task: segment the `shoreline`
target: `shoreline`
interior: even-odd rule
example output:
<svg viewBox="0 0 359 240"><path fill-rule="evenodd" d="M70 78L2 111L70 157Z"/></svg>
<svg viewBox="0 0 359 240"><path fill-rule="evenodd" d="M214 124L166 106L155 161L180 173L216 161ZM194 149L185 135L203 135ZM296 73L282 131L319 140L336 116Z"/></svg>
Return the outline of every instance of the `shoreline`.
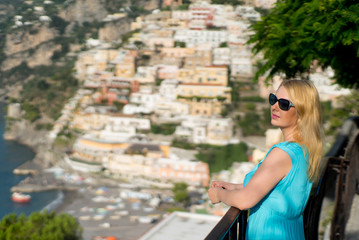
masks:
<svg viewBox="0 0 359 240"><path fill-rule="evenodd" d="M79 190L64 190L62 191L63 195L63 199L61 203L53 209L49 210L52 211L53 211L57 214L65 213L66 209L75 201L79 199L81 197L78 191Z"/></svg>

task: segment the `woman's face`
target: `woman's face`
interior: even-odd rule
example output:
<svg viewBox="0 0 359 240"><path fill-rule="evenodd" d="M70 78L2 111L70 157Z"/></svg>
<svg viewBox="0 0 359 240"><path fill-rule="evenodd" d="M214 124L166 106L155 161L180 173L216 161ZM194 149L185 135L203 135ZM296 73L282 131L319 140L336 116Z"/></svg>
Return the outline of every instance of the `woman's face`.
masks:
<svg viewBox="0 0 359 240"><path fill-rule="evenodd" d="M271 124L282 129L286 129L287 128L291 129L295 127L297 120L297 115L295 107L291 107L288 111L285 111L279 108L278 101L273 105L271 107ZM287 93L286 89L283 86L278 89L276 93L277 99L282 99L280 98L286 99L292 102Z"/></svg>

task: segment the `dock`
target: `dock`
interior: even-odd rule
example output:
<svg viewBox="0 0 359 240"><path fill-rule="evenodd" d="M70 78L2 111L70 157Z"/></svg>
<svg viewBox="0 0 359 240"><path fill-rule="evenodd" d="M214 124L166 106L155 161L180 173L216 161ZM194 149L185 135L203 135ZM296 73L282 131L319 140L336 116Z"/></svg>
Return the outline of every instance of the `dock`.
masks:
<svg viewBox="0 0 359 240"><path fill-rule="evenodd" d="M39 174L40 171L41 173L42 168L41 166L32 161L28 161L26 162L15 169L13 171L14 174L21 175L27 175L32 174L30 175L35 175Z"/></svg>
<svg viewBox="0 0 359 240"><path fill-rule="evenodd" d="M52 185L54 184L49 185L45 185L29 184L22 184L24 185L19 185L15 186L10 189L11 192L22 192L26 193L37 192L47 191L54 190L59 190L72 191L77 190L80 188L76 186L66 186Z"/></svg>

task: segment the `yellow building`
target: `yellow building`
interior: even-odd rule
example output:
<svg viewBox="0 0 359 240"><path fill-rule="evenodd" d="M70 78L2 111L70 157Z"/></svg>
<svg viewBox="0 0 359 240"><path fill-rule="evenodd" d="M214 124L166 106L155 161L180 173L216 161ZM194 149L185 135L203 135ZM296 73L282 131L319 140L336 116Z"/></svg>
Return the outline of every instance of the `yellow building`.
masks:
<svg viewBox="0 0 359 240"><path fill-rule="evenodd" d="M200 67L212 66L212 50L210 49L197 49L195 53L185 58L184 64L184 68L189 68L194 69Z"/></svg>
<svg viewBox="0 0 359 240"><path fill-rule="evenodd" d="M183 58L194 54L194 48L184 48L175 47L171 48L162 48L161 51L161 57L168 57L179 58Z"/></svg>
<svg viewBox="0 0 359 240"><path fill-rule="evenodd" d="M201 67L193 69L181 69L179 72L179 79L182 83L178 85L178 100L189 105L189 111L191 115L209 116L221 114L223 103L230 104L231 102L231 88L227 87L228 83L228 71L226 66L212 66L210 67Z"/></svg>
<svg viewBox="0 0 359 240"><path fill-rule="evenodd" d="M178 78L181 82L186 83L204 84L208 85L227 86L228 84L228 70L227 66L210 66L208 67L198 67L194 69L186 68L180 69L178 74Z"/></svg>
<svg viewBox="0 0 359 240"><path fill-rule="evenodd" d="M204 116L209 117L215 115L220 115L222 110L222 104L221 102L205 101L194 101L188 102L187 100L187 103L189 107L189 113L190 115L199 116Z"/></svg>
<svg viewBox="0 0 359 240"><path fill-rule="evenodd" d="M209 67L204 67L196 68L194 73L193 82L195 83L212 84L216 85L227 86L228 84L228 70L226 66L213 66Z"/></svg>
<svg viewBox="0 0 359 240"><path fill-rule="evenodd" d="M227 103L231 103L231 88L218 84L205 84L187 83L183 83L179 85L178 86L178 99L187 99L192 101L194 99L198 101L201 100L206 100L208 101L213 100L222 102Z"/></svg>
<svg viewBox="0 0 359 240"><path fill-rule="evenodd" d="M106 123L108 122L109 115L105 114L95 113L86 113L78 111L74 113L73 122L72 120L71 126L72 128L76 128L76 129L88 131L89 130L100 130L104 128Z"/></svg>
<svg viewBox="0 0 359 240"><path fill-rule="evenodd" d="M134 76L135 72L135 57L131 55L125 55L121 60L116 62L115 65L115 76L127 78L130 78Z"/></svg>

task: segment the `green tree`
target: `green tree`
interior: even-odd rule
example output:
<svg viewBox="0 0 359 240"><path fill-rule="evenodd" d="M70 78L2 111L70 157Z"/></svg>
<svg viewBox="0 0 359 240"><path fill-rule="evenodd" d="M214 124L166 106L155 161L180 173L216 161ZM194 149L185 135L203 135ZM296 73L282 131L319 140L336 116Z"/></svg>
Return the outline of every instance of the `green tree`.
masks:
<svg viewBox="0 0 359 240"><path fill-rule="evenodd" d="M188 203L190 198L188 192L187 193L188 184L187 184L183 182L178 182L180 183L175 183L173 189L172 189L174 194L174 198L176 202L184 204L184 205Z"/></svg>
<svg viewBox="0 0 359 240"><path fill-rule="evenodd" d="M231 144L224 146L202 145L200 147L199 153L194 156L199 160L208 163L210 169L210 173L218 172L222 170L230 168L234 162L243 162L248 160L247 154L248 146L244 143L237 144Z"/></svg>
<svg viewBox="0 0 359 240"><path fill-rule="evenodd" d="M52 20L50 24L50 27L53 27L57 29L61 35L65 33L66 28L69 23L60 17L59 17L55 15L53 17L52 15Z"/></svg>
<svg viewBox="0 0 359 240"><path fill-rule="evenodd" d="M248 43L253 45L253 52L256 54L260 52L264 55L264 63L260 66L255 78L267 74L267 80L271 79L275 74L283 73L289 78L300 76L306 77L313 66L313 61L317 61L319 66L326 68L330 66L334 70L336 82L345 87L358 87L359 71L356 70L359 65L359 4L354 0L282 0L277 2L275 6L268 15L262 18L262 20L255 23L251 27L254 32Z"/></svg>
<svg viewBox="0 0 359 240"><path fill-rule="evenodd" d="M226 4L235 6L239 5L243 5L244 3L244 1L240 0L212 0L211 3L214 4Z"/></svg>
<svg viewBox="0 0 359 240"><path fill-rule="evenodd" d="M34 121L40 117L40 113L37 107L31 104L27 101L25 101L22 105L22 107L25 112L25 118L28 120L33 122Z"/></svg>
<svg viewBox="0 0 359 240"><path fill-rule="evenodd" d="M31 240L35 239L40 240L44 239L51 240L75 240L82 239L82 229L78 222L77 222L75 218L67 214L62 214L58 215L53 212L49 213L45 211L41 212L34 212L28 217L23 214L18 216L13 213L6 216L1 220L0 225L0 240L5 240L12 239Z"/></svg>
<svg viewBox="0 0 359 240"><path fill-rule="evenodd" d="M175 132L177 124L165 123L167 124L162 124L158 125L154 124L151 125L151 132L155 134L171 135Z"/></svg>

